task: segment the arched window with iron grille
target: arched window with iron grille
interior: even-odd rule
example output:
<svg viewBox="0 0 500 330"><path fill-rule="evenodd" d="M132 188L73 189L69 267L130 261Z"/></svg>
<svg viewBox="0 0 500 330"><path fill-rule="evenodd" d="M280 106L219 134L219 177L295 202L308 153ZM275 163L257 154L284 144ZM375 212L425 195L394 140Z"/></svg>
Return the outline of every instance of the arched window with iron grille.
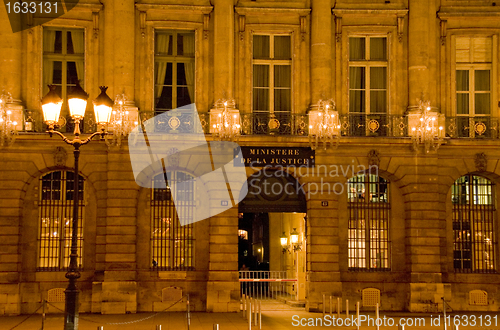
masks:
<svg viewBox="0 0 500 330"><path fill-rule="evenodd" d="M451 195L453 207L453 256L454 268L456 272L465 272L488 273L495 272L496 252L495 214L494 191L494 186L492 182L485 177L469 174L459 178L453 185Z"/></svg>
<svg viewBox="0 0 500 330"><path fill-rule="evenodd" d="M71 244L73 211L74 173L69 171L55 171L44 175L40 179L39 209L38 258L38 270L43 271L59 271L64 270L69 266ZM85 204L84 199L84 179L80 174L79 183L79 196L80 200L79 205L78 230L77 242L78 266L82 268L83 229Z"/></svg>
<svg viewBox="0 0 500 330"><path fill-rule="evenodd" d="M390 269L389 213L390 209L389 196L389 182L375 174L365 173L355 176L348 180L348 208L349 212L348 233L348 264L349 270L358 270L381 271Z"/></svg>
<svg viewBox="0 0 500 330"><path fill-rule="evenodd" d="M194 177L189 174L178 171L162 173L154 177L151 198L151 243L152 267L161 270L194 270L194 227L192 223L182 224L193 218L193 214L195 206L195 186ZM167 182L166 188L164 183Z"/></svg>

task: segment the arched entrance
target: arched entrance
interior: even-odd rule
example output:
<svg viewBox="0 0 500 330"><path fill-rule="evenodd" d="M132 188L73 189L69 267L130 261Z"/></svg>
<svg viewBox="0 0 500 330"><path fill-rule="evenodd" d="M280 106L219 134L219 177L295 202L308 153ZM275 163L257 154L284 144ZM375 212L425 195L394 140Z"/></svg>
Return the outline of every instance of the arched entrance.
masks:
<svg viewBox="0 0 500 330"><path fill-rule="evenodd" d="M267 301L264 308L270 309L287 308L283 303L294 306L303 306L305 299L305 271L306 259L305 225L307 208L305 195L299 182L291 175L282 171L271 171L267 169L251 175L248 180L248 193L239 205L239 260L241 293L250 296Z"/></svg>

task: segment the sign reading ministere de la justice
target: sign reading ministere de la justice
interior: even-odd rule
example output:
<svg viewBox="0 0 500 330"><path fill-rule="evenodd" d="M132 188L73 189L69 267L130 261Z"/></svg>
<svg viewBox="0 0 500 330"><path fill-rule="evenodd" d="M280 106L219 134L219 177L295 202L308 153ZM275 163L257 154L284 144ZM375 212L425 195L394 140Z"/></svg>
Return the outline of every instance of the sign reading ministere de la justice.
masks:
<svg viewBox="0 0 500 330"><path fill-rule="evenodd" d="M274 166L284 166L307 167L314 167L315 161L315 151L310 148L304 147L255 147L241 146L241 151L243 158L238 155L239 151L235 150L234 159L234 165L237 166L255 167Z"/></svg>

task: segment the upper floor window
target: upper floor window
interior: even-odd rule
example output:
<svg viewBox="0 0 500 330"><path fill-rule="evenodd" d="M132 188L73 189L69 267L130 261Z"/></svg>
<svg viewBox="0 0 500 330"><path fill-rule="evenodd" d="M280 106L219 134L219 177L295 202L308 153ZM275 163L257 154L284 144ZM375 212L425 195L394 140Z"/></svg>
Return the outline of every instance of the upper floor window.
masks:
<svg viewBox="0 0 500 330"><path fill-rule="evenodd" d="M491 114L492 56L492 37L456 37L456 114L468 116L482 116Z"/></svg>
<svg viewBox="0 0 500 330"><path fill-rule="evenodd" d="M349 37L349 112L356 113L387 113L387 37L373 36L367 36L363 37Z"/></svg>
<svg viewBox="0 0 500 330"><path fill-rule="evenodd" d="M44 27L43 32L43 95L49 92L47 85L51 84L57 86L57 91L64 101L63 105L65 108L67 104L66 100L68 92L71 86L75 86L78 80L84 89L84 71L85 50L84 29L71 29Z"/></svg>
<svg viewBox="0 0 500 330"><path fill-rule="evenodd" d="M73 204L74 182L74 173L65 171L57 171L46 174L40 178L39 212L38 257L38 268L41 270L51 270L56 271L65 269L69 266L73 221ZM78 267L82 267L83 224L84 220L84 178L80 175L79 182L79 198L78 237L77 235Z"/></svg>
<svg viewBox="0 0 500 330"><path fill-rule="evenodd" d="M453 248L453 258L455 271L462 272L494 272L496 259L496 228L495 224L496 220L496 216L494 198L494 187L491 181L483 177L474 175L465 175L455 181L452 187L453 219L453 233L454 237Z"/></svg>
<svg viewBox="0 0 500 330"><path fill-rule="evenodd" d="M274 34L264 35L253 35L253 36L253 86L252 90L253 104L253 111L255 118L259 123L255 123L254 128L254 133L259 133L260 128L262 133L267 133L268 130L273 130L285 125L289 124L292 107L292 96L291 92L292 80L292 68L291 35L278 35Z"/></svg>
<svg viewBox="0 0 500 330"><path fill-rule="evenodd" d="M155 33L155 54L154 58L155 66L155 111L158 113L184 106L195 102L195 36L194 31L170 30L157 30Z"/></svg>
<svg viewBox="0 0 500 330"><path fill-rule="evenodd" d="M152 266L162 270L190 270L194 268L194 237L193 235L194 225L188 221L192 218L195 206L194 193L195 195L195 186L194 177L186 173L175 171L157 175L154 179L151 197L151 238ZM188 223L183 226L182 223Z"/></svg>
<svg viewBox="0 0 500 330"><path fill-rule="evenodd" d="M348 204L349 212L348 235L348 266L350 270L386 270L390 269L389 213L390 207L388 190L389 186L389 182L375 174L364 173L356 176L348 180Z"/></svg>

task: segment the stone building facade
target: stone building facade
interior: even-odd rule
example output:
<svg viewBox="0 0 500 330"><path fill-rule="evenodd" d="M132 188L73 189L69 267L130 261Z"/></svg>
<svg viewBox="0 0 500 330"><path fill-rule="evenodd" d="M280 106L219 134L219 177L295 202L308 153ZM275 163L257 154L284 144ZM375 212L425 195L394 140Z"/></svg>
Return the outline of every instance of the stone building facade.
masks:
<svg viewBox="0 0 500 330"><path fill-rule="evenodd" d="M64 99L76 75L92 100L98 96L98 86L106 85L110 96L125 94L128 113L142 123L160 111L195 102L208 140L218 139L215 123L219 100L235 100L231 108L240 118L238 142L242 147L314 149L315 165L304 170L290 167L285 170L303 189L307 219L301 231L305 264L304 291L307 310L321 311L323 294L361 302L365 288L379 293L381 310L422 312L442 310L442 297L456 311L498 311L499 228L497 211L500 155L498 137L500 9L494 1L422 0L255 1L205 0L81 1L63 16L38 25L37 16L31 17L33 27L13 34L4 7L0 12L0 89L12 96L7 105L19 133L10 147L7 138L0 149L0 314L32 313L53 289L66 287L62 260L52 268L42 264L42 211L53 207L45 202L44 183L50 173L69 173L73 166L72 148L44 132L40 100L47 92L46 83L56 83ZM108 143L95 141L81 148L80 173L85 180L80 289L80 312L127 313L164 310L173 301L166 290L190 294L193 311L232 312L239 310L238 255L238 205L192 226L190 236L195 238L189 266L160 269L151 264L151 233L154 192L136 185L125 138L117 145L117 130ZM319 113L333 115L325 134L317 126ZM89 103L83 129L88 133L95 129ZM379 169L372 182L371 172L358 172L359 167ZM246 167L249 177L262 167ZM262 212L270 212L263 203ZM63 118L68 115L63 104Z"/></svg>

